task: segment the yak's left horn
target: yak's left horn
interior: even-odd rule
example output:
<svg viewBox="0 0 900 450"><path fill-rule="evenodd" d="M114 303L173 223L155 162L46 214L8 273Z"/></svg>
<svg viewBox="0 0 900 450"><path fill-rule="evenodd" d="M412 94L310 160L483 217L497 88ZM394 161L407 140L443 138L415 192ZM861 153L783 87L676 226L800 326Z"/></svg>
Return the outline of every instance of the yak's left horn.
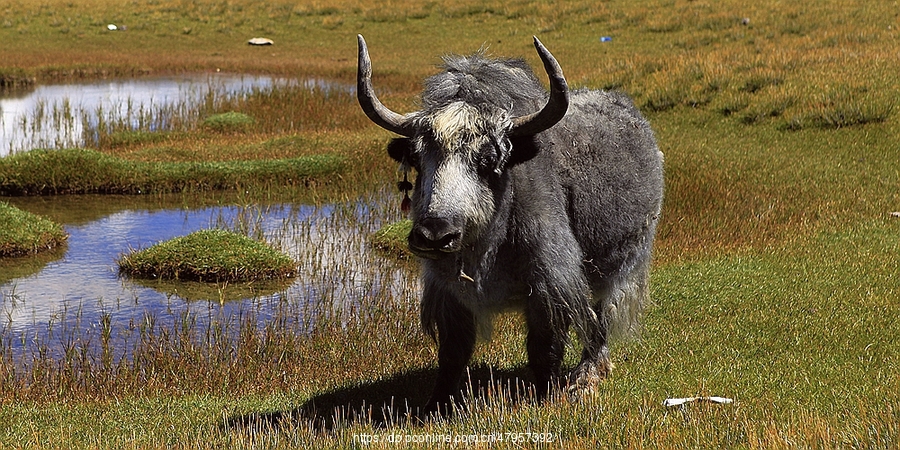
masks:
<svg viewBox="0 0 900 450"><path fill-rule="evenodd" d="M541 59L550 81L550 96L548 102L540 111L513 119L513 126L509 135L518 136L527 136L536 134L548 129L560 121L566 113L569 105L569 95L568 86L559 63L535 35L534 44Z"/></svg>
<svg viewBox="0 0 900 450"><path fill-rule="evenodd" d="M400 135L411 138L415 133L410 119L387 108L379 101L374 91L371 78L372 74L371 62L363 35L358 35L358 65L357 92L358 100L365 114L375 123L383 128Z"/></svg>

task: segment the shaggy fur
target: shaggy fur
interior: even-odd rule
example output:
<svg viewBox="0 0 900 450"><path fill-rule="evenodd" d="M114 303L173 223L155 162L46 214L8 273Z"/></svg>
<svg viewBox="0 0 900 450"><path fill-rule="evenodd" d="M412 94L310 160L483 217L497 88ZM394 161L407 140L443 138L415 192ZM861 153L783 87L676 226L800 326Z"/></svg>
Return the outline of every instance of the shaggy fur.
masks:
<svg viewBox="0 0 900 450"><path fill-rule="evenodd" d="M587 392L609 372L608 337L611 333L626 334L636 331L642 306L649 300L649 270L652 246L663 197L663 159L649 125L624 94L590 90L572 91L567 115L552 128L533 136L508 138L512 118L537 111L547 102L548 94L523 60L489 59L480 54L467 57L447 57L443 71L427 80L420 111L412 115L417 124L415 137L394 140L388 151L395 159L412 165L418 172L413 196L411 249L423 258L422 327L439 343L439 375L428 409L443 409L458 392L459 380L472 353L477 335L487 336L494 314L512 308L524 309L528 326L527 349L538 392L542 397L559 374L568 329L573 325L584 349L582 361L568 379L574 394Z"/></svg>

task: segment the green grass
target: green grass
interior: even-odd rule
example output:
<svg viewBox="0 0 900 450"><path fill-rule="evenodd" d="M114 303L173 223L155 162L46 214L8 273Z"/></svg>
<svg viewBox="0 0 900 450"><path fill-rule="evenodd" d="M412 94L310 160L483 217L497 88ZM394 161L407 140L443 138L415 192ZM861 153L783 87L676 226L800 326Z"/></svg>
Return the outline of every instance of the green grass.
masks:
<svg viewBox="0 0 900 450"><path fill-rule="evenodd" d="M189 319L162 331L145 324L133 325L135 359L112 364L95 355L75 353L59 362L42 356L40 343L33 344L33 361L0 360L0 444L15 447L365 447L353 436L549 432L565 447L750 448L896 448L900 442L900 396L897 287L900 221L889 214L900 209L900 154L896 7L886 1L847 6L834 0L808 4L670 1L630 2L392 2L390 7L347 0L301 5L283 3L147 1L124 5L92 0L76 8L66 2L27 2L11 3L0 38L20 45L4 48L4 75L39 80L204 70L319 76L351 83L355 72L355 33L363 32L370 44L377 88L388 106L404 112L414 109L416 93L443 53L469 53L485 45L494 56L522 56L539 68L530 37L536 33L560 61L572 86L619 88L629 93L650 119L666 157L667 190L652 279L653 304L648 308L640 340L615 344L612 354L617 368L592 400L574 406L558 399L539 406L496 385L471 397L472 407L452 420L421 424L403 422L402 412L382 423L384 403L421 405L435 373L436 349L419 331L414 292L377 289L348 311L334 298L291 298L311 311L287 311L286 317L316 317L300 326L277 317L261 326L253 318L196 328ZM396 173L382 149L390 136L369 125L351 96L321 93L260 95L211 108L203 116L235 110L257 119L246 133L208 133L191 126L172 135L101 140L99 163L150 168L153 164L296 158L320 150L347 158L340 185L349 199L374 186L392 186ZM499 319L493 343L479 346L472 365L475 384L526 377L522 323L513 315ZM731 396L736 403L665 409L663 399L697 394ZM252 34L272 37L277 45L262 50L244 44ZM372 273L388 272L393 255L370 263ZM113 35L103 30L106 22L129 24L129 31ZM218 337L226 326L240 327L237 343ZM521 444L507 441L497 447L516 448ZM382 442L370 448L397 448Z"/></svg>
<svg viewBox="0 0 900 450"><path fill-rule="evenodd" d="M282 334L276 329L255 330L238 346L197 343L195 349L176 336L146 346L163 354L122 369L113 380L88 378L68 387L43 380L34 388L73 393L44 393L60 400L36 400L37 392L6 393L7 398L24 397L3 406L0 421L11 424L1 439L19 444L90 445L104 443L155 447L348 446L357 434L400 435L551 432L560 445L576 448L608 446L788 448L800 444L813 447L893 447L900 437L897 419L900 384L894 369L900 361L900 348L893 338L897 271L893 257L900 248L900 221L875 220L853 229L819 233L802 242L764 254L745 253L661 267L654 274L653 292L656 303L647 313L642 340L614 347L617 369L595 398L574 406L561 399L538 405L504 392L510 377L524 376L523 332L515 317L503 318L492 346L480 345L473 366L473 378L483 386L492 377L501 384L468 399L474 406L453 420L415 425L402 423L404 398L420 401L432 379L433 348L417 330L415 305L391 307L355 323L322 320L311 335ZM338 420L330 432L310 428L311 421L328 419L334 406L365 404L375 410L357 409L359 421ZM663 399L700 394L734 397L734 405L696 405L669 409L662 406ZM400 410L395 426L368 422L391 397ZM94 383L110 383L113 393L82 398ZM180 327L169 333L205 333ZM224 367L233 367L227 379L218 378ZM311 411L311 400L320 406L318 414ZM373 306L385 298L367 299ZM32 430L47 430L35 437Z"/></svg>
<svg viewBox="0 0 900 450"><path fill-rule="evenodd" d="M370 242L374 246L388 255L402 259L407 259L412 256L408 249L407 242L407 237L412 227L412 221L408 219L404 219L397 222L386 225L374 233L370 238Z"/></svg>
<svg viewBox="0 0 900 450"><path fill-rule="evenodd" d="M221 133L228 132L243 132L248 130L255 122L254 118L246 114L233 111L223 113L215 114L204 119L201 123L202 127Z"/></svg>
<svg viewBox="0 0 900 450"><path fill-rule="evenodd" d="M273 249L264 243L243 235L223 230L211 229L198 231L185 236L158 243L150 247L123 255L117 262L121 273L142 278L212 282L243 282L290 278L296 274L296 263L289 257Z"/></svg>
<svg viewBox="0 0 900 450"><path fill-rule="evenodd" d="M0 202L0 258L33 255L55 249L64 245L68 236L63 227L47 219L14 207L5 202Z"/></svg>
<svg viewBox="0 0 900 450"><path fill-rule="evenodd" d="M94 193L122 193L127 194L161 192L178 192L188 190L236 189L242 186L263 185L302 185L315 178L332 175L344 170L344 158L331 154L315 155L288 159L215 162L143 162L128 160L89 149L62 149L58 150L34 150L0 159L0 194L7 195L73 194Z"/></svg>

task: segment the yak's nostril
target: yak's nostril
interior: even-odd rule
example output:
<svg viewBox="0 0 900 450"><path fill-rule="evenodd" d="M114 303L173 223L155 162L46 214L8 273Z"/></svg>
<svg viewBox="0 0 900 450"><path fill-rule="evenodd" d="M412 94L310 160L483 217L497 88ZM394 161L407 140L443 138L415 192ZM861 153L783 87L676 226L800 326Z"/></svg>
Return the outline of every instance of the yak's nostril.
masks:
<svg viewBox="0 0 900 450"><path fill-rule="evenodd" d="M409 238L410 245L421 250L453 250L462 234L461 229L453 224L450 220L441 218L425 218L420 221L413 228Z"/></svg>

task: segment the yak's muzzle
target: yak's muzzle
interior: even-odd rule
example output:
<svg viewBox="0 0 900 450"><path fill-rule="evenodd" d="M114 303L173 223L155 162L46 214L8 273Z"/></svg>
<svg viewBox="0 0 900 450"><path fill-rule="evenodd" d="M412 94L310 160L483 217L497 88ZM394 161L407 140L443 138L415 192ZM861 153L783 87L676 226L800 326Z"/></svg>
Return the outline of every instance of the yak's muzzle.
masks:
<svg viewBox="0 0 900 450"><path fill-rule="evenodd" d="M457 252L460 248L463 228L447 218L426 217L415 223L408 237L408 244L411 251L420 256L435 259L446 253Z"/></svg>

